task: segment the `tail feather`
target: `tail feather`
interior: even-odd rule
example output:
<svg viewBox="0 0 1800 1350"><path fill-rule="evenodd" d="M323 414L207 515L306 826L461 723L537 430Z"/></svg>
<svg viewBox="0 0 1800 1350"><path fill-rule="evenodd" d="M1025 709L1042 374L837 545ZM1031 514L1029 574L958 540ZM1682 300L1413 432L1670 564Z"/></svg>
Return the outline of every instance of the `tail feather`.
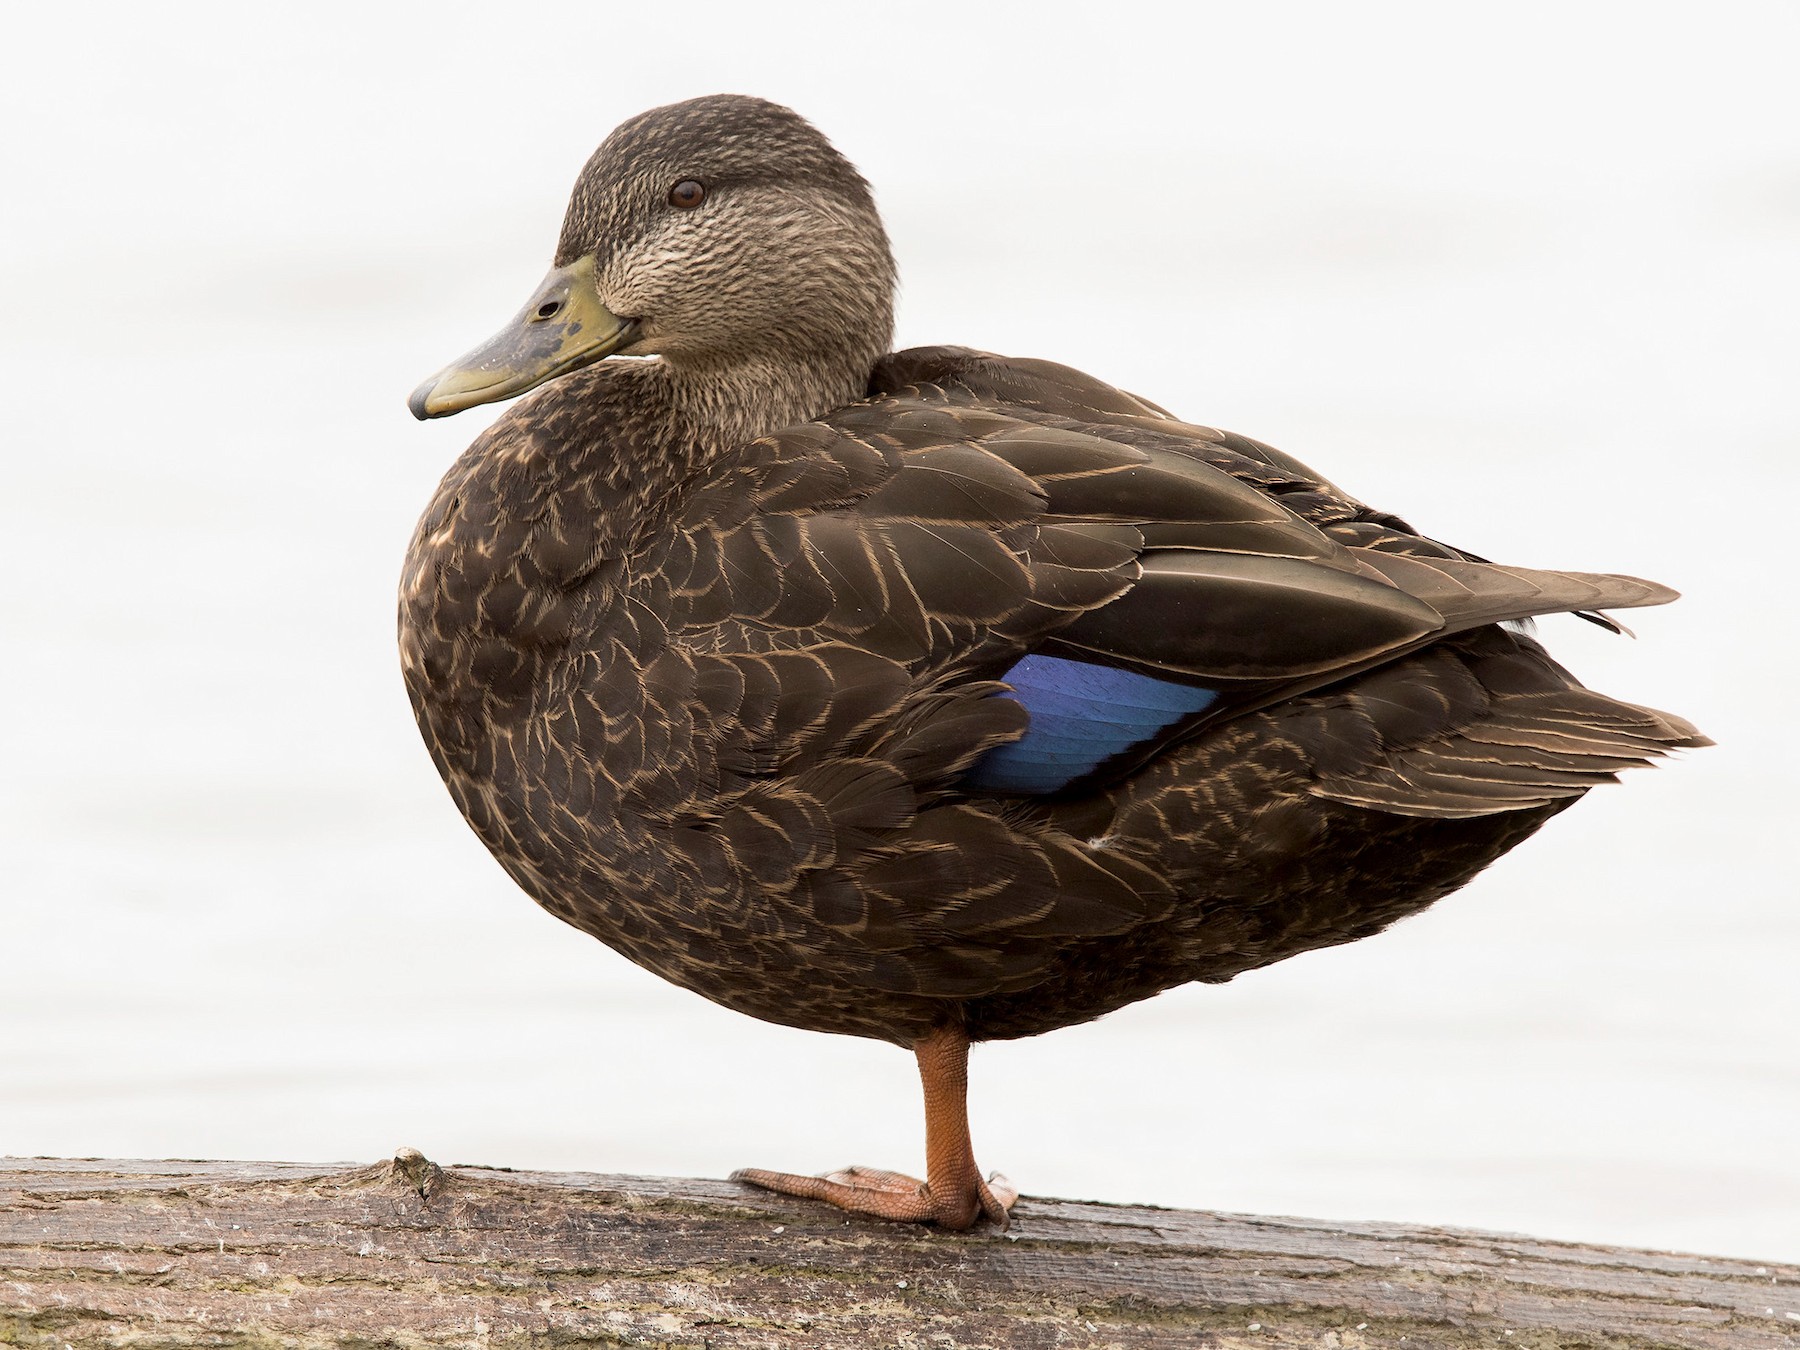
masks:
<svg viewBox="0 0 1800 1350"><path fill-rule="evenodd" d="M1678 592L1653 582L1629 576L1531 569L1445 558L1430 558L1371 550L1358 553L1359 561L1407 593L1427 603L1445 617L1447 631L1559 612L1583 612L1662 605L1678 598Z"/></svg>
<svg viewBox="0 0 1800 1350"><path fill-rule="evenodd" d="M1313 792L1333 800L1407 816L1470 817L1542 806L1581 795L1594 786L1614 781L1621 770L1643 766L1673 751L1712 744L1684 718L1606 697L1581 686L1527 637L1487 628L1407 660L1418 661L1456 657L1487 693L1482 706L1472 709L1466 700L1446 707L1436 731L1421 737L1416 712L1404 719L1391 700L1363 697L1355 684L1347 688L1335 713L1338 741L1348 740L1341 718L1357 713L1368 723L1359 743L1376 747L1352 764L1314 758L1321 767Z"/></svg>

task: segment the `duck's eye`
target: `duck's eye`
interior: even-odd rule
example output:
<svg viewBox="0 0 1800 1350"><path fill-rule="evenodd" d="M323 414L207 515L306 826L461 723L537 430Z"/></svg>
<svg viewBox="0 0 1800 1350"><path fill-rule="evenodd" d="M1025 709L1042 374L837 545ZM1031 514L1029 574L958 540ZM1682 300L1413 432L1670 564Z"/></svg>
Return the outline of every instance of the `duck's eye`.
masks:
<svg viewBox="0 0 1800 1350"><path fill-rule="evenodd" d="M667 198L672 206L686 210L699 206L705 198L706 190L703 184L696 180L687 179L677 182L671 189Z"/></svg>

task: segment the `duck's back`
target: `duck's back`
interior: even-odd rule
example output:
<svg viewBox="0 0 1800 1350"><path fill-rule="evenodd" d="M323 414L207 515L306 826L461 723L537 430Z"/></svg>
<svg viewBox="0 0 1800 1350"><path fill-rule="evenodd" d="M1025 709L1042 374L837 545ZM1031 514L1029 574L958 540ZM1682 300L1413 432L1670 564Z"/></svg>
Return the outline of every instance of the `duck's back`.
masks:
<svg viewBox="0 0 1800 1350"><path fill-rule="evenodd" d="M1662 601L1669 593L1644 581L1495 567L1419 536L1265 445L1172 420L1158 408L1062 367L931 348L885 358L867 401L754 442L665 483L619 481L585 508L608 522L606 535L553 576L542 561L546 521L567 532L573 490L598 491L567 444L578 375L496 424L416 536L404 615L409 686L441 768L472 823L521 884L552 910L679 984L768 1020L909 1042L953 1012L977 1039L1048 1031L1192 979L1220 980L1306 949L1360 937L1432 902L1613 772L1699 738L1685 722L1588 692L1503 619ZM491 484L525 472L536 486L499 494Z"/></svg>

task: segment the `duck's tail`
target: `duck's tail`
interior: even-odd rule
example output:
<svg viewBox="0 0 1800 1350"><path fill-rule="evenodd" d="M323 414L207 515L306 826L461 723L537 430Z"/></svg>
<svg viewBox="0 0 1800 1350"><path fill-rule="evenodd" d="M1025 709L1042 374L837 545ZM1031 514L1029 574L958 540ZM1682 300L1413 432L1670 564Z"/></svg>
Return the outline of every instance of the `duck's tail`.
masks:
<svg viewBox="0 0 1800 1350"><path fill-rule="evenodd" d="M1604 696L1582 686L1528 637L1488 627L1428 648L1348 684L1315 729L1302 716L1291 729L1310 745L1318 775L1313 792L1336 801L1407 816L1470 817L1547 805L1616 779L1618 771L1647 764L1674 750L1711 745L1711 741L1681 717Z"/></svg>

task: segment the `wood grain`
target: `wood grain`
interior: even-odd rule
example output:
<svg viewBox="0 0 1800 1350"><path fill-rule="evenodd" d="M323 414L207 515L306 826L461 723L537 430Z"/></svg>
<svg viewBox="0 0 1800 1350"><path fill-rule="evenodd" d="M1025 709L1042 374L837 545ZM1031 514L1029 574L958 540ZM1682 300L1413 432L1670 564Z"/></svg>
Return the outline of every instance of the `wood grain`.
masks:
<svg viewBox="0 0 1800 1350"><path fill-rule="evenodd" d="M1784 1350L1800 1346L1800 1267L1561 1243L1467 1231L1205 1213L1025 1198L1009 1231L955 1235L855 1218L726 1182L447 1167L404 1149L390 1161L359 1168L272 1163L0 1159L0 1344L63 1347L563 1345L690 1347L1033 1347L1576 1347L1652 1346Z"/></svg>

